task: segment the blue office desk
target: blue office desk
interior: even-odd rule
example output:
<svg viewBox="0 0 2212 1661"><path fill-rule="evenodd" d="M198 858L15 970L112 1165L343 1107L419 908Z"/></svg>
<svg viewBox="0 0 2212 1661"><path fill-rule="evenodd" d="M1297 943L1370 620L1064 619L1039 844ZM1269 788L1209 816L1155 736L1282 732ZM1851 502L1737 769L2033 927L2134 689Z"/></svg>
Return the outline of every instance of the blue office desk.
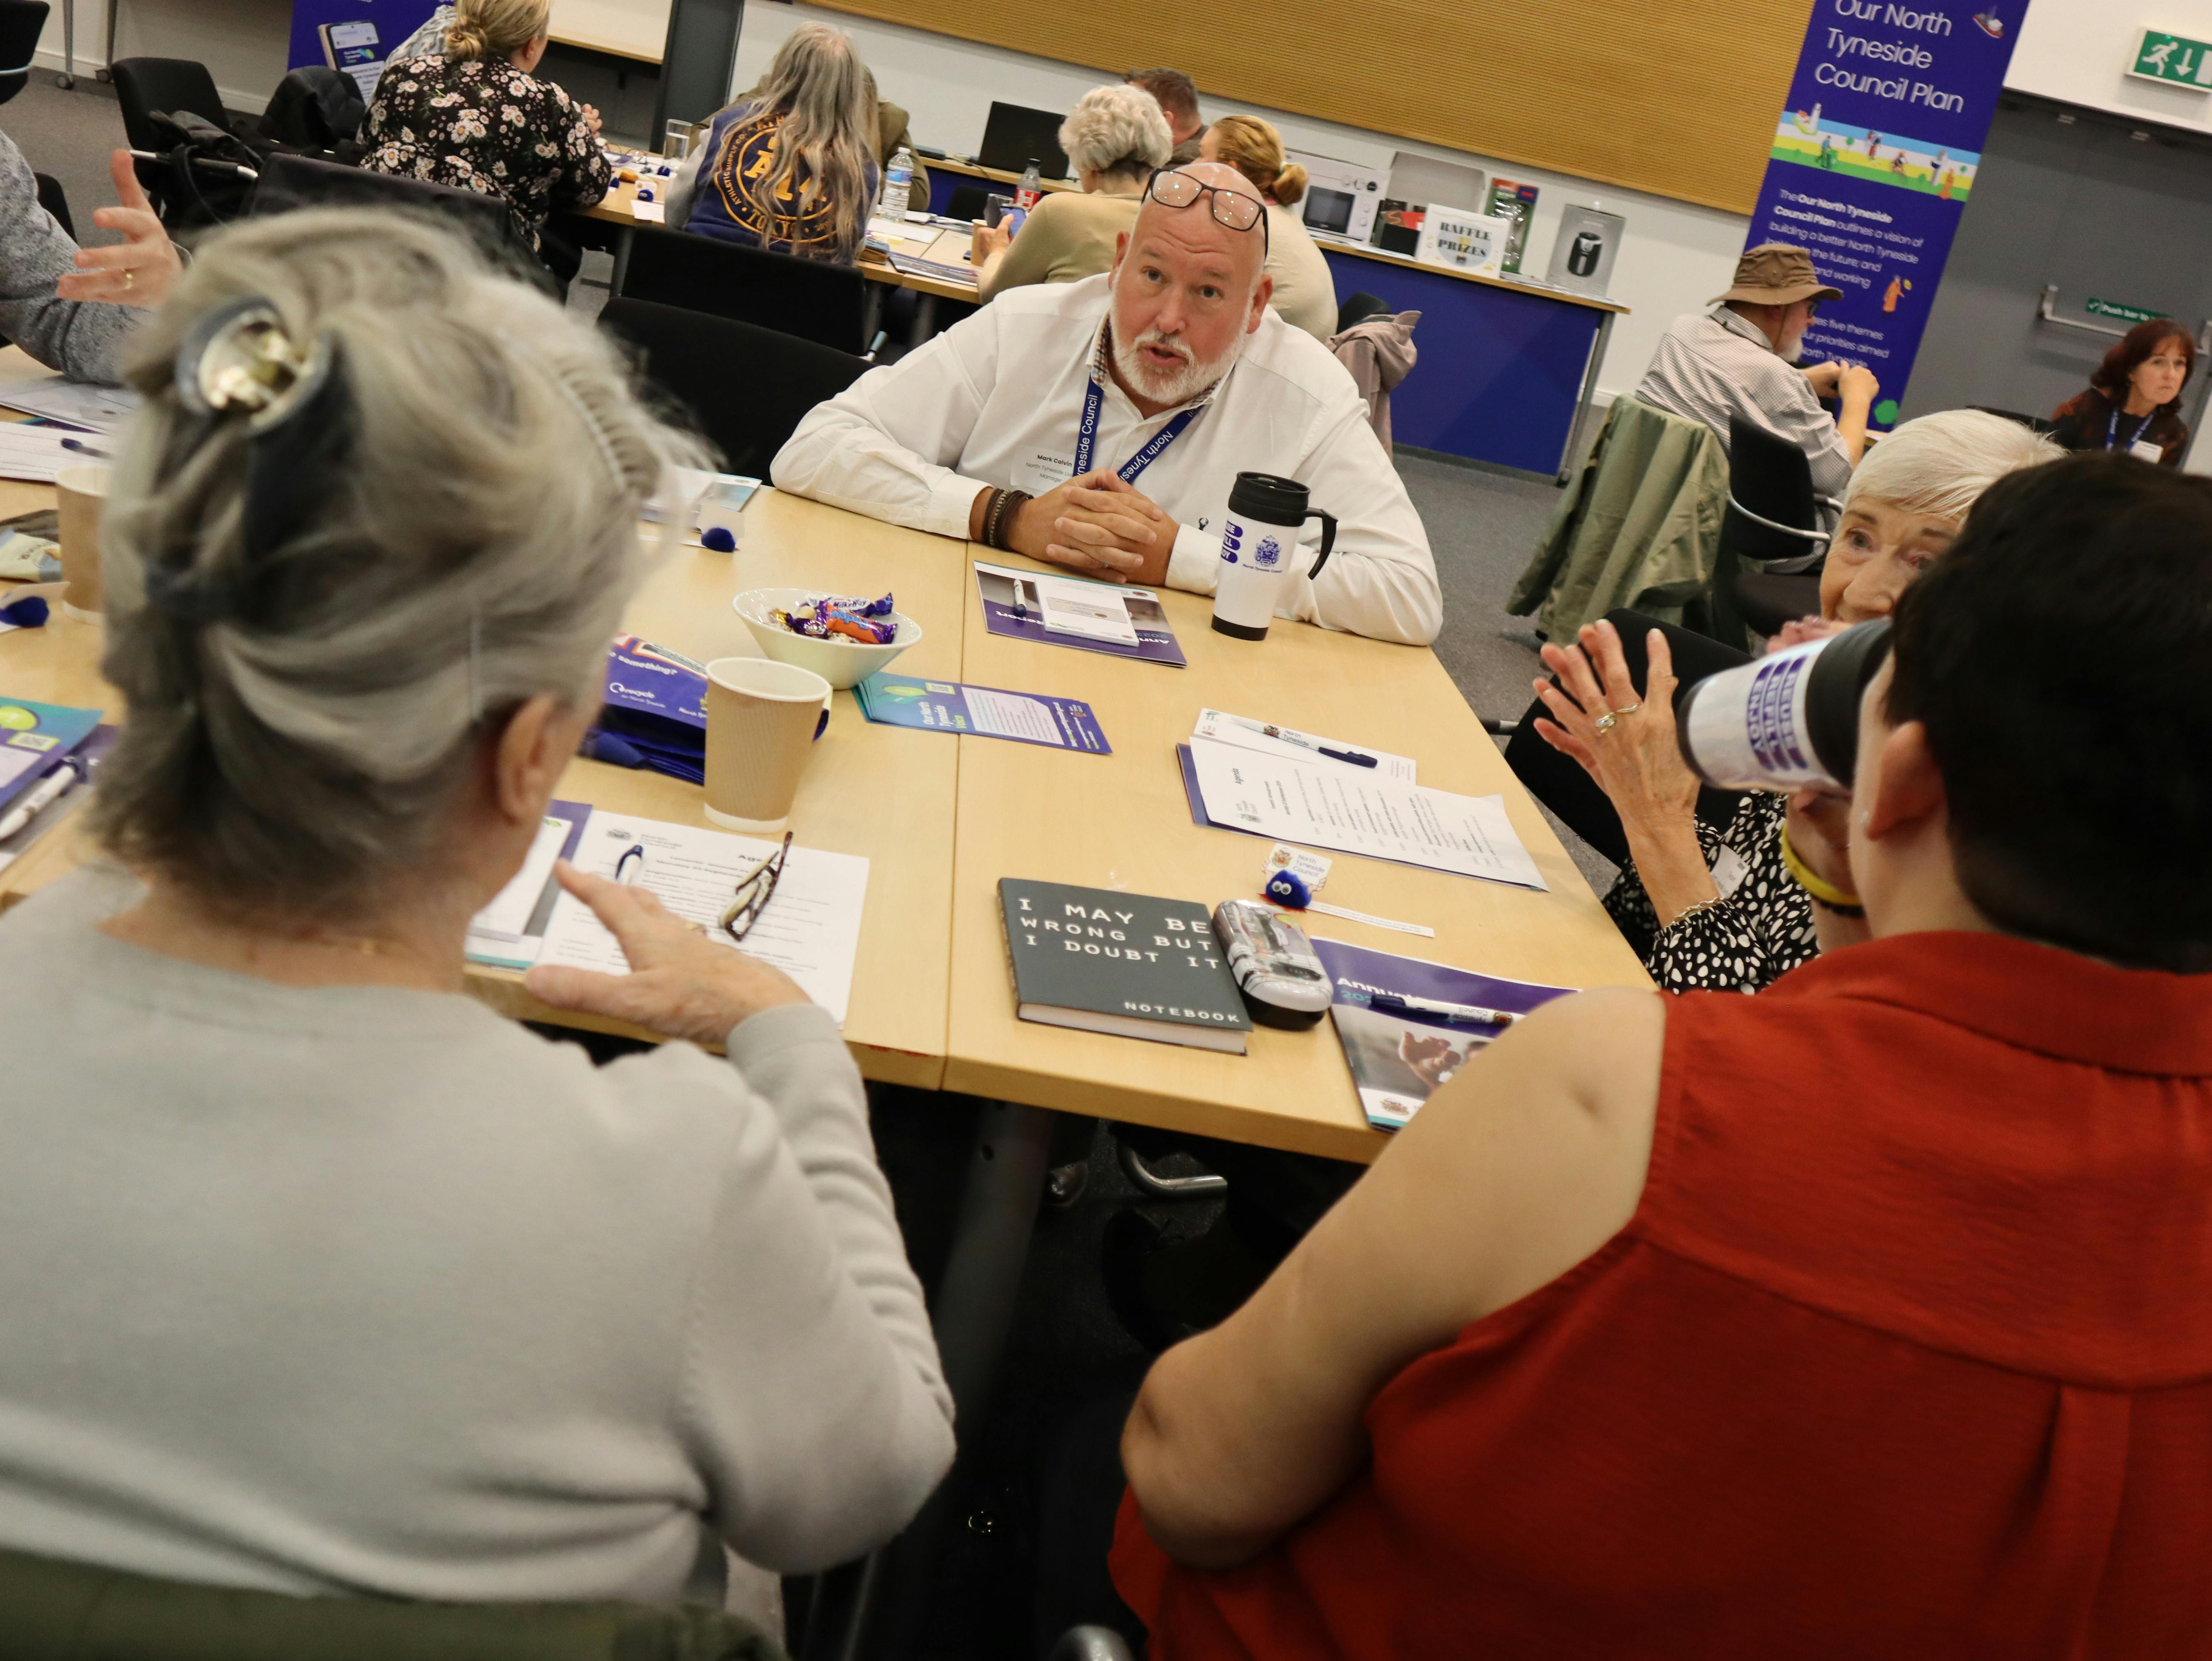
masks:
<svg viewBox="0 0 2212 1661"><path fill-rule="evenodd" d="M1322 243L1340 302L1356 292L1374 293L1395 311L1419 310L1424 315L1414 332L1417 365L1391 398L1393 442L1554 476L1563 482L1587 417L1613 318L1627 309L1608 301L1425 266L1382 252Z"/></svg>
<svg viewBox="0 0 2212 1661"><path fill-rule="evenodd" d="M1373 248L1323 242L1339 301L1362 291L1376 295L1395 311L1419 310L1424 316L1415 332L1417 365L1392 398L1392 439L1399 444L1553 476L1563 484L1586 423L1613 318L1628 308L1607 301L1428 266ZM958 187L975 185L1011 192L1012 176L955 161L929 159L932 211L945 214Z"/></svg>

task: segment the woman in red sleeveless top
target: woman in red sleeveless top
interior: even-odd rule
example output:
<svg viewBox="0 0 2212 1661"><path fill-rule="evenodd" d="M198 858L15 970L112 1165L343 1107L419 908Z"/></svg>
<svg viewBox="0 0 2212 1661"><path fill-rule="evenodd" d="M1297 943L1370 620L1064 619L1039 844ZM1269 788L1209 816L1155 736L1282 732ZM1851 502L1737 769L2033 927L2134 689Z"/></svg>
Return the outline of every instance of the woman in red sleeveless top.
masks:
<svg viewBox="0 0 2212 1661"><path fill-rule="evenodd" d="M1628 1657L2151 1658L2212 1655L2212 484L2118 458L2082 457L2013 476L1988 491L1951 551L1899 605L1893 655L1864 700L1845 843L1826 847L1825 870L1863 900L1863 924L1825 916L1828 952L1759 996L1595 992L1547 1007L1462 1071L1239 1314L1160 1359L1128 1423L1115 1579L1163 1658Z"/></svg>

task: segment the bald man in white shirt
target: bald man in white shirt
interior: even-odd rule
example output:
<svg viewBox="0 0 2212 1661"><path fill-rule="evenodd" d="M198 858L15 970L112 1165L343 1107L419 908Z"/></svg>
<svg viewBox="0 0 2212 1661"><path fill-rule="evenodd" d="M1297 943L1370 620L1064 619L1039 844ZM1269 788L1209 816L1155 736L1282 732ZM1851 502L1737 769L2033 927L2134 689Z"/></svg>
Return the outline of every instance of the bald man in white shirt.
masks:
<svg viewBox="0 0 2212 1661"><path fill-rule="evenodd" d="M1340 523L1335 549L1318 579L1308 579L1319 532L1308 529L1279 614L1385 640L1426 645L1441 629L1441 598L1425 531L1370 422L1355 383L1324 348L1270 310L1264 204L1255 186L1224 163L1198 163L1158 174L1108 275L1012 290L895 365L877 368L809 414L772 464L778 488L915 528L980 541L1095 576L1211 593L1216 586L1222 520L1237 473L1249 470L1297 478Z"/></svg>

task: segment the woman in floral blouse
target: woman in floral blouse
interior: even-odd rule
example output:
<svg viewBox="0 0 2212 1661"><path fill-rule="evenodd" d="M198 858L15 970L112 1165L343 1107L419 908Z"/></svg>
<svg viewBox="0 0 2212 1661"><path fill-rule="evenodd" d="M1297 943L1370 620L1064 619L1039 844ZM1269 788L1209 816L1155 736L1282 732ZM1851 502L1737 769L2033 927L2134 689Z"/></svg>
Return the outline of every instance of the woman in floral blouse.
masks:
<svg viewBox="0 0 2212 1661"><path fill-rule="evenodd" d="M1604 903L1662 990L1759 989L1818 953L1812 898L1785 871L1780 844L1788 800L1769 793L1747 793L1727 829L1717 832L1696 817L1698 782L1682 759L1675 739L1674 680L1664 635L1651 631L1646 691L1639 700L1613 628L1606 622L1583 628L1578 646L1546 645L1542 658L1562 684L1535 683L1553 719L1537 722L1540 735L1580 762L1619 811L1632 855ZM2062 457L2057 447L2015 423L1977 411L1951 411L1905 423L1882 441L1854 472L1820 577L1820 618L1790 624L1774 644L1785 646L1888 614L1903 589L1956 538L1975 499L2000 476ZM1596 718L1607 709L1616 716L1601 731Z"/></svg>
<svg viewBox="0 0 2212 1661"><path fill-rule="evenodd" d="M367 168L503 198L532 247L538 247L548 216L556 208L589 208L602 200L610 186L612 171L599 141L599 117L558 86L532 75L549 44L550 0L459 0L442 55L397 60L386 66L366 117Z"/></svg>

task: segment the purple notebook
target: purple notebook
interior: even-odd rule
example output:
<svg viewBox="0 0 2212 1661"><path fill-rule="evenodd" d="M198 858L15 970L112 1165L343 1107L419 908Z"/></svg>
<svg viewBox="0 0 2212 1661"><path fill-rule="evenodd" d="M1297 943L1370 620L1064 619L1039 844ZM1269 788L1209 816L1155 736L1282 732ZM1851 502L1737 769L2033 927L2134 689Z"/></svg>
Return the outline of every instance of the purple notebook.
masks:
<svg viewBox="0 0 2212 1661"><path fill-rule="evenodd" d="M1157 594L1152 590L1101 583L1124 599L1139 640L1136 647L1048 630L1041 619L1041 608L1034 591L1028 585L1036 574L976 561L975 569L987 628L992 634L1019 637L1054 646L1067 647L1185 667L1188 661L1169 624ZM1028 615L1017 618L1014 606L1020 603ZM1060 574L1066 581L1085 581Z"/></svg>

